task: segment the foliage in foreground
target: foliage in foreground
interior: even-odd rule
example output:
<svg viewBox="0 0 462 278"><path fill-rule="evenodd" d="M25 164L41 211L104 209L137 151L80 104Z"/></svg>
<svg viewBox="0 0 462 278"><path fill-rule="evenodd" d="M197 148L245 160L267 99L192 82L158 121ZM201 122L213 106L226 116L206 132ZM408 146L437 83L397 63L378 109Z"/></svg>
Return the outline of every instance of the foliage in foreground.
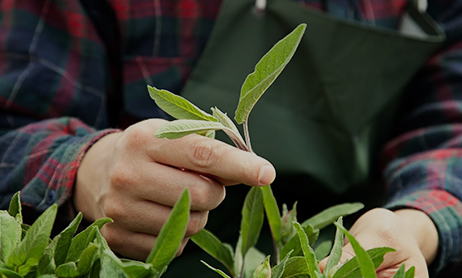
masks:
<svg viewBox="0 0 462 278"><path fill-rule="evenodd" d="M250 190L244 201L239 239L234 250L228 243L223 243L209 231L204 230L193 236L192 241L217 260L225 267L226 272L204 262L205 265L222 277L271 278L305 277L318 278L353 278L357 277L376 278L376 268L383 262L385 254L395 250L387 247L377 248L365 251L348 231L342 226L342 217L358 211L364 205L357 203L340 205L330 208L300 224L296 217L296 204L290 212L284 204L282 214L269 185L265 187L255 187ZM306 28L305 24L301 24L293 31L274 46L257 64L254 72L248 75L241 88L241 92L234 119L239 124L243 124L244 140L234 122L224 113L216 107L211 108L212 114L207 113L182 97L163 90L148 86L150 95L157 105L178 120L167 123L156 131L156 137L174 139L193 133L214 138L215 130L223 130L239 149L252 152L248 127L249 114L261 96L275 80L293 56L300 42ZM255 248L262 228L265 211L273 239L273 258L262 253ZM320 230L332 223L336 224L337 230L332 249L332 242L321 242L314 251L313 247L319 235ZM344 263L340 262L344 236L350 241L357 256ZM403 264L394 278L409 278L414 276L414 268L404 271ZM328 263L323 273L319 270L318 262L330 253Z"/></svg>
<svg viewBox="0 0 462 278"><path fill-rule="evenodd" d="M185 232L189 217L190 201L189 193L186 189L174 207L168 220L162 229L154 246L145 263L124 259L120 259L113 253L100 233L101 226L113 221L108 218L99 219L75 236L82 218L81 212L62 232L50 240L50 236L57 212L56 204L47 209L31 226L23 225L19 193L15 194L10 204L9 211L0 211L0 278L30 278L34 277L45 278L65 278L69 277L88 278L153 278L160 277L165 271L168 265L175 256Z"/></svg>
<svg viewBox="0 0 462 278"><path fill-rule="evenodd" d="M395 250L387 247L364 250L342 224L342 217L358 211L364 206L358 203L344 204L332 207L301 223L297 222L296 205L290 211L284 204L281 213L270 186L251 188L243 204L240 234L237 245L234 249L228 244L222 242L209 231L204 230L193 236L191 240L224 265L226 272L203 263L222 277L259 278L377 278L375 270L383 261L385 254ZM82 217L81 213L59 234L50 240L51 231L57 212L57 205L50 206L31 226L23 225L19 192L13 197L8 211L0 211L0 278L55 278L60 277L95 278L99 277L142 278L160 278L178 250L185 232L189 217L190 201L189 193L186 189L173 209L146 261L142 262L118 258L110 249L99 231L103 225L113 221L107 218L98 220L76 235ZM258 100L292 58L306 27L301 25L275 45L260 61L244 82L235 118L236 122L244 125L244 140L231 119L217 108L212 108L212 115L201 110L188 101L167 91L148 87L151 96L162 109L178 119L157 130L157 137L177 138L193 133L213 137L215 130L223 130L241 150L252 151L247 123L249 113ZM273 238L274 250L272 259L255 248L262 227L265 211ZM323 242L315 246L320 230L333 223L337 228L334 242ZM344 235L352 245L357 257L340 263ZM414 267L405 272L403 264L393 278L414 278ZM323 274L320 270L317 263L330 252L330 256Z"/></svg>

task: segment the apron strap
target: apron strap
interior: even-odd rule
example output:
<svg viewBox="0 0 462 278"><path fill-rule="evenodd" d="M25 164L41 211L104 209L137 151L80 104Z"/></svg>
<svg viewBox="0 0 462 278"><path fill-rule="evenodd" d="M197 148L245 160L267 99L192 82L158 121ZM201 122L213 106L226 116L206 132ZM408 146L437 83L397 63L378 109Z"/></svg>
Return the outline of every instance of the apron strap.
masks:
<svg viewBox="0 0 462 278"><path fill-rule="evenodd" d="M255 3L255 7L258 12L261 12L265 10L266 9L267 1L268 0L256 0Z"/></svg>
<svg viewBox="0 0 462 278"><path fill-rule="evenodd" d="M419 12L423 13L427 10L428 4L427 0L417 0L417 5Z"/></svg>
<svg viewBox="0 0 462 278"><path fill-rule="evenodd" d="M419 12L423 13L427 10L428 4L427 0L412 0L416 2L416 6L418 7ZM257 11L263 11L266 9L267 1L268 0L256 0L255 3L255 7Z"/></svg>

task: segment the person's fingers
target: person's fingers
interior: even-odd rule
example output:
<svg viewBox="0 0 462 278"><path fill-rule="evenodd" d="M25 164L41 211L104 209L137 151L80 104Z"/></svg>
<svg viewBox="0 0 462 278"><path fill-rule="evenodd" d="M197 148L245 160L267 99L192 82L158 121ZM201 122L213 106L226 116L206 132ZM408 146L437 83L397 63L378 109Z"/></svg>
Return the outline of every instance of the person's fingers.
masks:
<svg viewBox="0 0 462 278"><path fill-rule="evenodd" d="M252 153L240 150L223 142L193 134L181 138L172 140L163 138L162 139L152 138L150 142L143 142L147 152L152 160L160 163L190 170L212 177L217 177L225 184L230 184L243 183L248 185L259 186L267 185L274 181L275 175L275 169L268 161ZM155 130L166 122L160 121L150 121L148 124ZM137 138L141 137L138 133L144 133L144 130L136 129L131 131L133 137Z"/></svg>
<svg viewBox="0 0 462 278"><path fill-rule="evenodd" d="M172 207L161 205L156 203L143 200L133 200L135 201L122 203L112 202L107 202L105 209L106 216L114 220L113 226L119 227L132 232L143 233L157 235L170 216ZM208 211L203 212L191 211L185 235L187 236L191 236L197 233L204 228L208 218Z"/></svg>
<svg viewBox="0 0 462 278"><path fill-rule="evenodd" d="M386 209L374 209L367 212L357 220L350 230L350 232L364 249L367 250L378 247L391 247L397 251L385 254L383 263L377 269L378 278L391 278L403 263L408 268L415 265L415 272L417 277L428 278L427 264L423 255L408 223L405 222L403 218L399 217L393 212ZM353 254L353 250L350 243L346 243L343 250Z"/></svg>
<svg viewBox="0 0 462 278"><path fill-rule="evenodd" d="M111 175L111 186L120 191L126 191L135 198L154 202L171 207L177 202L185 188L188 188L191 196L191 210L204 211L208 211L214 209L223 201L225 194L225 190L223 186L212 179L203 176L196 173L153 162L144 162L136 164L127 164L122 162L118 164L114 165Z"/></svg>
<svg viewBox="0 0 462 278"><path fill-rule="evenodd" d="M154 155L159 162L175 166L218 177L234 182L241 182L248 185L261 186L270 184L275 179L275 171L273 167L269 162L254 154L240 150L225 143L216 140L190 135L178 140L178 144L166 144L162 147L169 151L161 155Z"/></svg>

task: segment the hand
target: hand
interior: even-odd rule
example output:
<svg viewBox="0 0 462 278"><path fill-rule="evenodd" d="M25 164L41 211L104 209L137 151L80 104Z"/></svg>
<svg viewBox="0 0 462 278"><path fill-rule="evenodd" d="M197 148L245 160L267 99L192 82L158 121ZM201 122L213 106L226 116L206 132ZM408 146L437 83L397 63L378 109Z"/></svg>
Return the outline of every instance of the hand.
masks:
<svg viewBox="0 0 462 278"><path fill-rule="evenodd" d="M185 238L179 253L186 243L187 238L203 229L207 220L208 212L218 206L225 197L225 186L242 183L254 186L262 186L271 183L275 177L275 170L270 163L252 153L239 150L225 143L198 135L189 135L179 139L170 140L165 138L160 139L154 136L157 128L167 122L159 119L152 119L135 124L124 131L107 135L92 146L85 155L79 167L73 200L77 210L82 211L85 219L92 221L104 217L111 217L115 222L103 226L102 233L111 248L122 255L136 259L145 259L153 246L157 235L167 219L173 206L185 188L189 189L191 196L191 212Z"/></svg>
<svg viewBox="0 0 462 278"><path fill-rule="evenodd" d="M373 209L366 213L357 220L350 230L350 232L366 250L377 247L393 247L397 252L387 253L384 258L384 261L377 270L377 274L378 278L391 278L402 264L405 264L406 270L415 265L415 277L424 278L429 278L427 265L431 263L436 256L438 245L438 234L435 226L429 217L424 213L420 211L412 209L401 209L394 212L386 209ZM355 256L351 244L346 241L343 249L341 263ZM327 258L320 262L321 271L323 271L327 262Z"/></svg>

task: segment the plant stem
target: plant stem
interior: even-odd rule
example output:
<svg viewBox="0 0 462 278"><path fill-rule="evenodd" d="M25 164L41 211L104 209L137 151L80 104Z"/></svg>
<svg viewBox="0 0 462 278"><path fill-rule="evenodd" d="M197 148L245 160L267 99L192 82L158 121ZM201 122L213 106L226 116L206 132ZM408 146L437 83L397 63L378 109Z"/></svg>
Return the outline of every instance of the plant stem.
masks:
<svg viewBox="0 0 462 278"><path fill-rule="evenodd" d="M228 128L224 128L223 130L233 142L237 148L243 150L247 151L248 149L240 134L236 134L232 129Z"/></svg>
<svg viewBox="0 0 462 278"><path fill-rule="evenodd" d="M279 264L279 254L278 245L274 238L274 236L272 236L273 245L274 253L274 263L275 265Z"/></svg>
<svg viewBox="0 0 462 278"><path fill-rule="evenodd" d="M248 125L248 116L244 122L244 127L243 125L244 131L244 135L247 147L249 152L252 152L252 148L251 145L249 132Z"/></svg>
<svg viewBox="0 0 462 278"><path fill-rule="evenodd" d="M243 259L240 274L240 278L244 278L244 269L245 261L244 257L246 256L243 256Z"/></svg>

